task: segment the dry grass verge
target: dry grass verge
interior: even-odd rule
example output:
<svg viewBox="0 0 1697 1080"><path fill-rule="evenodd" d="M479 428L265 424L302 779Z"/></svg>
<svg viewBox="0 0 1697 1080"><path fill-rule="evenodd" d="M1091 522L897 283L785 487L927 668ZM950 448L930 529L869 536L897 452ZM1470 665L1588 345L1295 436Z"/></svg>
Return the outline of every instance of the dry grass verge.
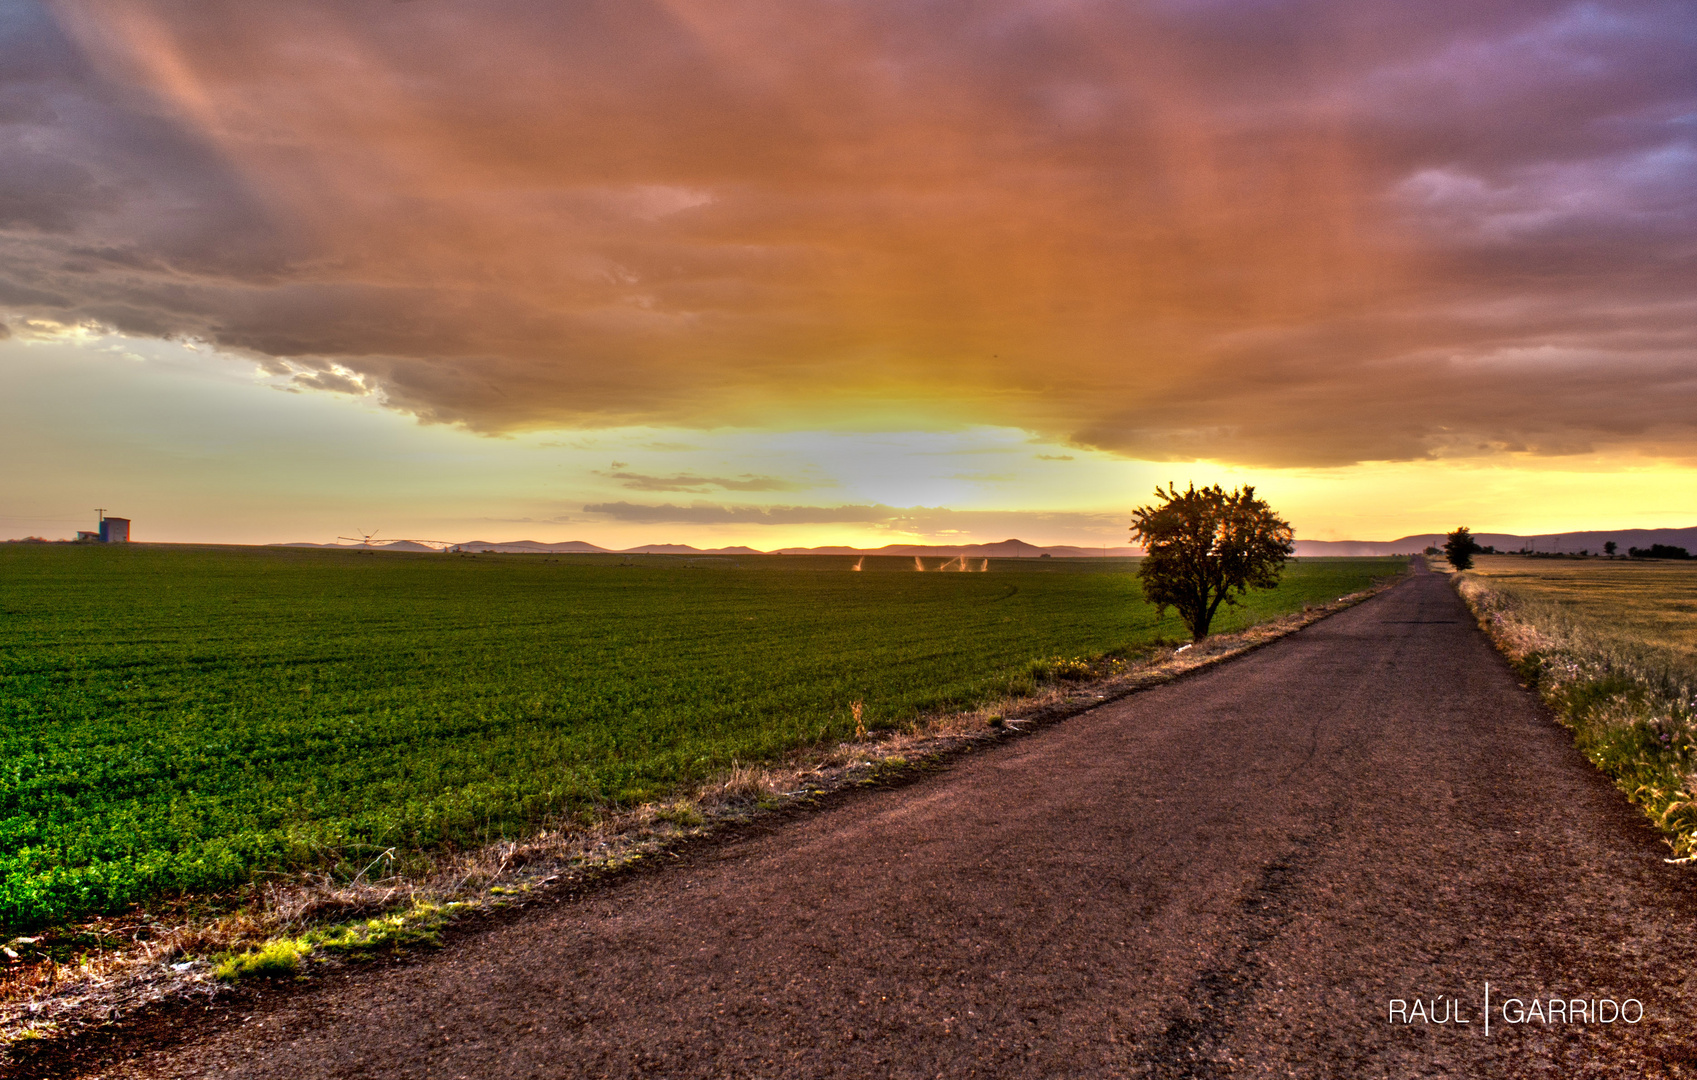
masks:
<svg viewBox="0 0 1697 1080"><path fill-rule="evenodd" d="M1487 567L1455 576L1453 580L1483 629L1514 666L1527 685L1535 689L1574 735L1576 746L1652 819L1663 833L1678 863L1697 861L1697 677L1697 666L1684 642L1663 643L1636 631L1652 614L1630 610L1623 593L1611 601L1608 589L1592 587L1580 603L1566 593L1582 586L1571 567L1563 567L1555 587L1514 569ZM1677 617L1689 626L1691 616L1666 603L1660 617ZM1655 605L1639 594L1635 606ZM1696 572L1685 583L1697 582Z"/></svg>
<svg viewBox="0 0 1697 1080"><path fill-rule="evenodd" d="M968 711L922 716L898 731L880 731L858 740L802 751L783 762L740 765L695 790L631 810L608 810L591 821L568 821L518 839L441 857L422 875L335 882L325 878L268 883L227 897L198 898L174 908L87 920L48 939L19 938L7 945L0 974L0 1059L29 1054L40 1045L112 1024L164 1001L213 996L242 978L293 978L354 959L436 944L444 926L527 901L541 889L585 884L756 816L826 802L834 793L894 782L934 767L954 753L997 742L1241 655L1360 602L1401 580L1393 578L1338 600L1191 646L1164 647L1133 657L1054 658L1032 665L1033 692ZM72 961L61 960L68 943L77 950Z"/></svg>

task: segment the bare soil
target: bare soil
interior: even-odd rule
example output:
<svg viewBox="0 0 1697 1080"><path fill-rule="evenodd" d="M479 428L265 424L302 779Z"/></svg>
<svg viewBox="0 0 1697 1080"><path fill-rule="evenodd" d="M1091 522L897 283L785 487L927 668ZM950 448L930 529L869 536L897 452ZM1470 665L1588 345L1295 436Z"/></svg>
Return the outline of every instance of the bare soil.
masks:
<svg viewBox="0 0 1697 1080"><path fill-rule="evenodd" d="M23 1068L112 1077L1103 1076L1696 1076L1697 876L1662 861L1667 849L1512 676L1441 577L1420 573L1389 592L1228 664L1103 706L1029 736L966 754L940 773L686 850L664 867L581 892L558 892L412 962L342 971L282 993L245 993L163 1014L134 1035ZM1640 1023L1505 1023L1498 1009L1506 998L1639 1000ZM1465 1024L1389 1023L1390 1000L1457 998ZM1480 1009L1487 980L1494 1007L1488 1036Z"/></svg>

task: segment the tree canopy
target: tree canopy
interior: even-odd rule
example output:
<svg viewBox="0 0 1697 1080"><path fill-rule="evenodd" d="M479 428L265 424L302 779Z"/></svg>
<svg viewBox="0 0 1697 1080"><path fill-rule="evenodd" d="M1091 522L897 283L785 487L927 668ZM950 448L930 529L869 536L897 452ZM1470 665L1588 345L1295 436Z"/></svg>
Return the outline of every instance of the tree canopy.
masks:
<svg viewBox="0 0 1697 1080"><path fill-rule="evenodd" d="M1205 637L1220 606L1236 604L1247 589L1276 587L1285 561L1294 550L1292 528L1247 486L1228 492L1218 485L1197 489L1193 483L1181 494L1171 482L1165 490L1156 487L1157 504L1138 507L1132 514L1131 537L1147 551L1138 574L1145 597L1163 613L1168 606L1176 609L1198 641Z"/></svg>
<svg viewBox="0 0 1697 1080"><path fill-rule="evenodd" d="M1471 569L1474 555L1480 552L1481 548L1472 535L1468 527L1462 526L1447 535L1446 543L1444 548L1446 556L1454 569L1461 571Z"/></svg>

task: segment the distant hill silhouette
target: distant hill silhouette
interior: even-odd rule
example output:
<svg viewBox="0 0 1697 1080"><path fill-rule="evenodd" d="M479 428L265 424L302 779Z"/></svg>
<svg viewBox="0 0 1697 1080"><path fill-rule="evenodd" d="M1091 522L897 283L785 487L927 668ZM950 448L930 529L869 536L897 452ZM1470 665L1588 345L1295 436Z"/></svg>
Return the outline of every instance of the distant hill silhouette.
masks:
<svg viewBox="0 0 1697 1080"><path fill-rule="evenodd" d="M488 542L479 540L466 542L456 545L465 551L487 552L553 554L566 553L608 553L609 549L581 541L572 541L556 543L544 543L533 541Z"/></svg>
<svg viewBox="0 0 1697 1080"><path fill-rule="evenodd" d="M1041 547L1016 539L1010 539L999 542L982 544L940 545L894 544L873 549L835 546L809 548L797 547L779 549L780 554L881 555L907 556L914 555L989 557L994 558L1035 558L1045 554L1058 558L1115 556L1126 557L1136 553L1129 545L1089 548L1065 545Z"/></svg>
<svg viewBox="0 0 1697 1080"><path fill-rule="evenodd" d="M989 558L1064 558L1125 557L1141 554L1140 550L1124 544L1101 547L1038 546L1015 538L999 542L946 545L894 544L876 548L841 546L779 548L774 554L926 556ZM1560 534L1524 535L1475 532L1475 540L1500 552L1513 552L1528 548L1538 552L1601 553L1604 543L1613 539L1622 555L1632 548L1648 549L1658 544L1697 550L1697 527L1674 529L1595 530ZM666 554L687 556L764 554L755 548L740 546L704 549L682 544L650 544L615 550L582 541L547 543L527 540L492 542L476 540L457 544L460 550L477 553L546 554ZM1444 533L1410 535L1391 541L1329 541L1297 539L1295 554L1300 557L1364 557L1418 553L1428 546L1443 547ZM405 540L367 545L297 543L283 546L419 552L437 549Z"/></svg>
<svg viewBox="0 0 1697 1080"><path fill-rule="evenodd" d="M1622 556L1632 547L1648 548L1657 543L1689 548L1697 545L1697 527L1674 529L1648 529L1596 530L1557 534L1525 535L1488 533L1473 533L1479 545L1493 547L1499 552L1512 552L1528 548L1538 552L1577 553L1583 549L1599 555L1605 543L1613 540ZM1442 548L1446 538L1445 534L1433 533L1410 536L1390 541L1296 541L1296 554L1300 556L1367 556L1417 553L1430 546Z"/></svg>
<svg viewBox="0 0 1697 1080"><path fill-rule="evenodd" d="M706 549L700 549L687 545L665 544L652 544L633 548L623 549L618 553L627 554L637 554L641 553L654 554L706 555L756 555L764 553L750 547L740 546Z"/></svg>
<svg viewBox="0 0 1697 1080"><path fill-rule="evenodd" d="M1044 555L1059 558L1114 556L1125 557L1136 554L1136 550L1126 545L1092 548L1063 545L1040 547L1015 538L995 543L951 545L895 544L873 549L844 546L800 547L783 548L769 553L778 554L933 556L958 556L1001 558L1035 558ZM463 551L477 553L547 554L584 553L617 554L732 555L767 554L746 545L704 549L680 544L649 544L623 549L611 549L581 541L549 543L525 540L496 542L473 540L454 545ZM298 542L281 546L383 551L420 551L439 550L409 541L377 542L370 544L350 544Z"/></svg>

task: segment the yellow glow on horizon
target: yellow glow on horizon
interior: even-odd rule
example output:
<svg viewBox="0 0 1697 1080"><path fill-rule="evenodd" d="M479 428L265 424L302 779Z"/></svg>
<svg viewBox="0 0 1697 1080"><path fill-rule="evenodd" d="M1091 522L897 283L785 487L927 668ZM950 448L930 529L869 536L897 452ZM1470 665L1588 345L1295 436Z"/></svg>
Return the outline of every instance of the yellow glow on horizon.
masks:
<svg viewBox="0 0 1697 1080"><path fill-rule="evenodd" d="M69 536L94 506L122 507L140 539L251 543L323 540L379 527L385 536L451 540L583 540L613 549L651 543L757 547L989 542L1012 539L1118 550L1124 546L1129 512L1163 482L1253 484L1305 539L1387 540L1468 525L1478 531L1538 534L1596 529L1678 527L1697 525L1697 469L1632 457L1502 458L1370 464L1336 469L1254 469L1208 462L1147 462L1047 441L1015 428L968 427L953 431L779 431L642 427L479 436L447 425L420 424L360 396L298 388L235 357L142 339L77 334L0 342L0 399L8 403L0 453L15 464L0 534ZM788 522L782 515L826 517L843 507L876 520Z"/></svg>

